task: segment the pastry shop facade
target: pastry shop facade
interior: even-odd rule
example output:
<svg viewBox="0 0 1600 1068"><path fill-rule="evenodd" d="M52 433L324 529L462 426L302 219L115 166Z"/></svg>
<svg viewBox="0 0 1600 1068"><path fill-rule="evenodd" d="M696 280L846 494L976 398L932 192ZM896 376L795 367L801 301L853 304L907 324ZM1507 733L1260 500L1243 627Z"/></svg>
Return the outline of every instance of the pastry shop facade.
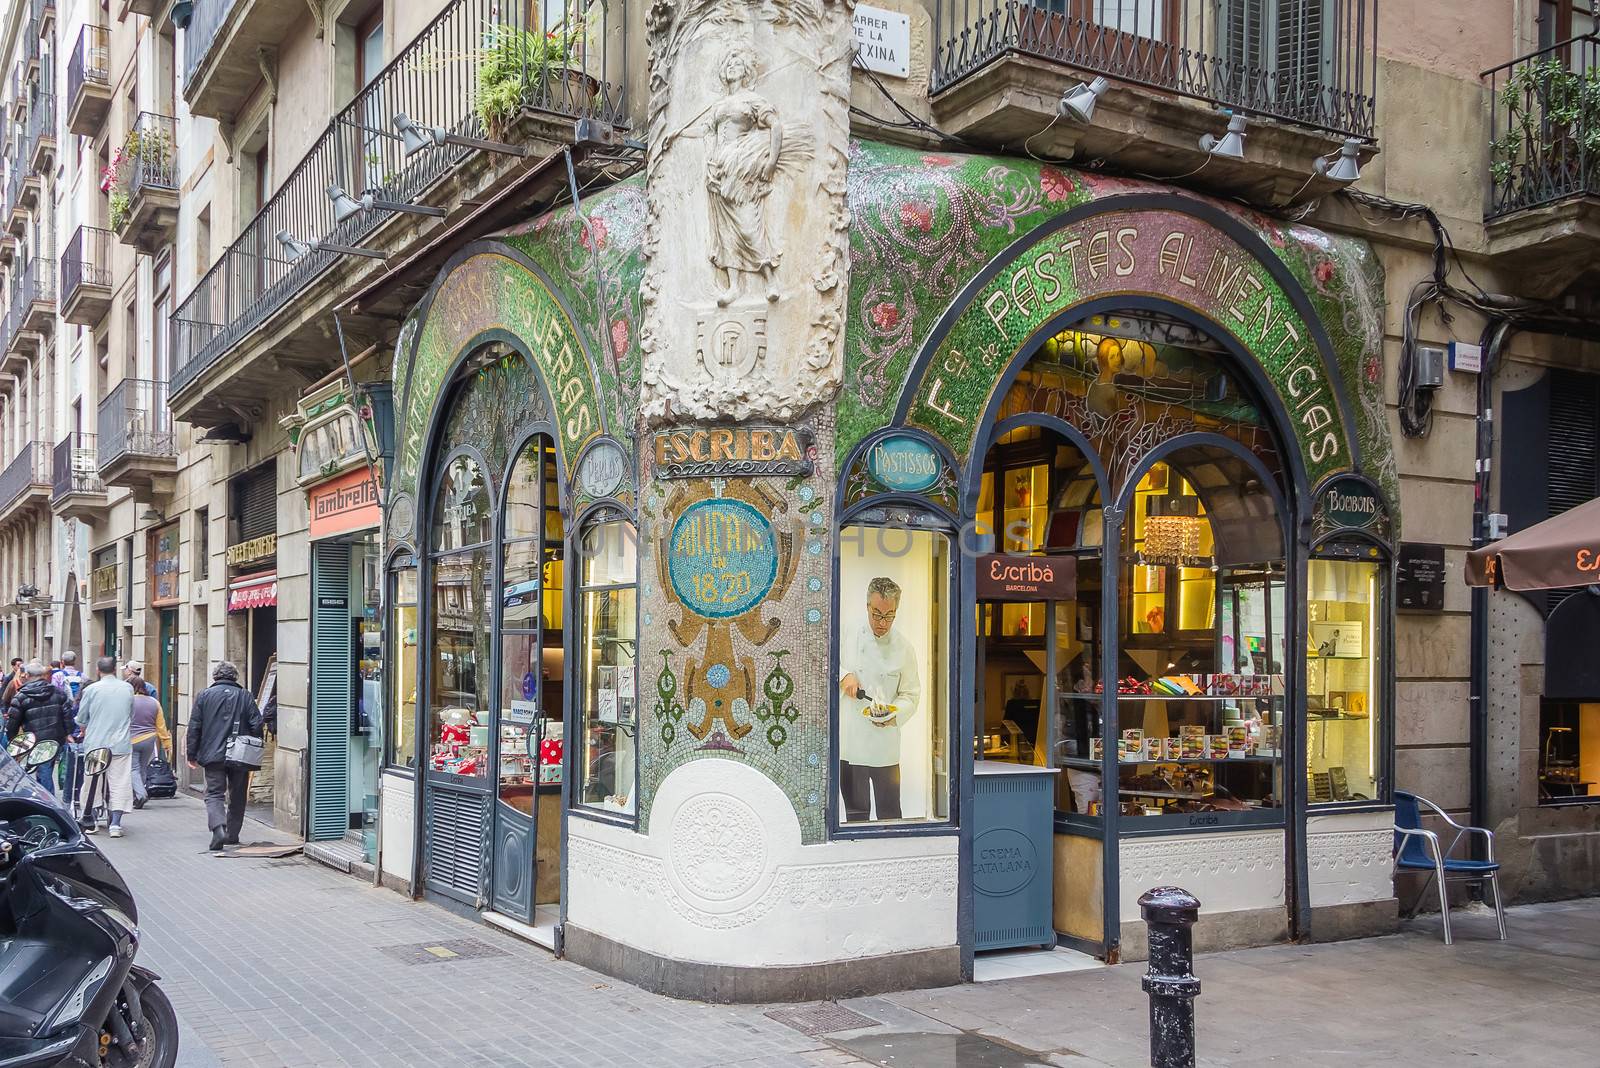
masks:
<svg viewBox="0 0 1600 1068"><path fill-rule="evenodd" d="M713 1000L789 1000L962 981L989 950L1061 944L1113 960L1144 955L1139 894L1176 883L1202 900L1201 948L1392 931L1393 568L1398 486L1381 391L1381 272L1368 246L1167 188L1005 158L931 153L856 140L849 153L849 262L839 387L783 418L647 417L649 214L642 182L624 183L459 251L402 328L394 356L395 450L383 504L384 713L378 861L385 883L516 928L574 960L668 994ZM706 363L735 369L761 359L759 331L719 331L698 339Z"/></svg>

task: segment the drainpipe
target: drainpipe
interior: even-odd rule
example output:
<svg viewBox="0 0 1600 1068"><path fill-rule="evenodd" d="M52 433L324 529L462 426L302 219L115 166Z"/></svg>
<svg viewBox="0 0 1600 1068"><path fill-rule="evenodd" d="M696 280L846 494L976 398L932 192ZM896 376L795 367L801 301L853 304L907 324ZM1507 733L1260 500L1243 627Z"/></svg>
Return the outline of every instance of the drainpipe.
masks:
<svg viewBox="0 0 1600 1068"><path fill-rule="evenodd" d="M1469 824L1486 828L1489 821L1489 722L1488 693L1489 647L1488 610L1490 587L1472 587L1470 609L1470 663L1469 708L1470 773ZM1511 321L1503 318L1490 320L1479 339L1485 355L1477 384L1475 482L1471 548L1478 549L1490 540L1489 525L1492 457L1494 441L1493 406L1493 381L1500 355L1514 330ZM1485 841L1482 836L1472 835L1473 858L1485 859ZM1479 887L1474 895L1482 895Z"/></svg>

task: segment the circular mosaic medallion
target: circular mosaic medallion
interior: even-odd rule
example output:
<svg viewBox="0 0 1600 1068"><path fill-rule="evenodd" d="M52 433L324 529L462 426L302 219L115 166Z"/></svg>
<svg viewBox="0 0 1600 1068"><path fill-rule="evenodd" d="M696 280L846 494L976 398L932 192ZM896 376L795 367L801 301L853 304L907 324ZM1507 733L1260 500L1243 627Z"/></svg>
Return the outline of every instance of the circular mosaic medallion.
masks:
<svg viewBox="0 0 1600 1068"><path fill-rule="evenodd" d="M618 443L608 438L602 438L594 443L584 454L579 463L576 475L578 490L592 498L603 498L612 495L627 476L628 464L627 457Z"/></svg>
<svg viewBox="0 0 1600 1068"><path fill-rule="evenodd" d="M388 515L388 539L393 540L404 540L412 537L415 525L415 505L411 495L403 493L396 493L390 503Z"/></svg>
<svg viewBox="0 0 1600 1068"><path fill-rule="evenodd" d="M763 600L775 582L778 565L776 536L770 522L754 506L736 499L715 498L692 503L679 515L672 528L667 555L667 570L674 591L687 609L705 618L720 619L741 615Z"/></svg>

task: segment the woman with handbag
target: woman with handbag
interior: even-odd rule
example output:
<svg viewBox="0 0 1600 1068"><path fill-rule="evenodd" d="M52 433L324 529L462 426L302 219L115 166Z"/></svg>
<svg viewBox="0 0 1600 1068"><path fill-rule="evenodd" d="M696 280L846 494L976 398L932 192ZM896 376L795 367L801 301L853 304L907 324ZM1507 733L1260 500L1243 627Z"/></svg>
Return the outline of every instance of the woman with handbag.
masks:
<svg viewBox="0 0 1600 1068"><path fill-rule="evenodd" d="M210 850L219 853L225 844L239 844L250 772L260 767L262 759L262 716L252 695L240 685L236 665L224 660L217 663L212 672L213 684L198 695L192 708L186 738L186 755L190 769L204 768L208 825L211 831Z"/></svg>
<svg viewBox="0 0 1600 1068"><path fill-rule="evenodd" d="M77 713L78 737L85 753L106 748L110 753L110 760L104 776L109 814L109 837L122 838L121 820L124 813L133 807L131 725L134 692L128 683L117 677L115 659L103 656L97 662L98 680L83 689ZM86 833L93 833L96 815L92 808L92 798L85 796L82 819L87 822ZM98 784L93 777L86 777L86 783Z"/></svg>
<svg viewBox="0 0 1600 1068"><path fill-rule="evenodd" d="M171 737L166 726L162 708L155 697L145 692L143 682L129 665L125 670L125 677L134 691L132 714L132 754L133 804L136 809L144 807L149 797L148 781L150 764L158 752L165 758L171 753Z"/></svg>

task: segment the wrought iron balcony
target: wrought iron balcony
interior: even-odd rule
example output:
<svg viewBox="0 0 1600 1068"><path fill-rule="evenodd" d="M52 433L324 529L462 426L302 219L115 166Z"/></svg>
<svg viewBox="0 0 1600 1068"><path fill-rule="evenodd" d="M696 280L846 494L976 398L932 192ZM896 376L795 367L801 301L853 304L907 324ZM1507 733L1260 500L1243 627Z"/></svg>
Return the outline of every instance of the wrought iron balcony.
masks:
<svg viewBox="0 0 1600 1068"><path fill-rule="evenodd" d="M111 389L100 405L97 414L98 439L97 444L99 473L106 486L118 485L147 490L156 480L170 479L176 469L176 442L166 383L140 379L125 379Z"/></svg>
<svg viewBox="0 0 1600 1068"><path fill-rule="evenodd" d="M53 510L67 518L94 519L106 508L106 488L100 476L95 434L74 432L54 446L51 464L51 502Z"/></svg>
<svg viewBox="0 0 1600 1068"><path fill-rule="evenodd" d="M111 103L109 34L105 27L84 25L68 58L67 81L67 123L71 133L88 136L96 134L103 123Z"/></svg>
<svg viewBox="0 0 1600 1068"><path fill-rule="evenodd" d="M112 222L120 240L147 253L153 252L169 238L176 226L178 214L178 184L174 121L171 117L146 111L139 113L127 136L114 165L128 199L126 209Z"/></svg>
<svg viewBox="0 0 1600 1068"><path fill-rule="evenodd" d="M1344 136L1371 138L1374 132L1377 0L1265 0L1225 4L1210 0L1044 0L934 0L933 94L945 92L1007 57L1026 57L1088 76L1096 75Z"/></svg>
<svg viewBox="0 0 1600 1068"><path fill-rule="evenodd" d="M189 100L193 111L193 88L217 40L220 31L240 0L195 0L190 22L185 33L184 64L184 77L185 95Z"/></svg>
<svg viewBox="0 0 1600 1068"><path fill-rule="evenodd" d="M6 206L6 217L5 224L8 230L20 237L24 232L28 216L25 207L24 189L30 176L28 167L19 155L13 155L7 161L7 176L5 202Z"/></svg>
<svg viewBox="0 0 1600 1068"><path fill-rule="evenodd" d="M570 140L575 119L625 126L626 109L622 81L629 58L623 0L591 0L572 36L528 24L529 6L492 0L454 0L333 119L265 205L172 314L173 396L180 399L230 348L287 305L342 257L319 243L359 247L398 214L376 205L336 218L330 186L358 199L367 193L379 201L419 203L439 181L483 154L483 149L450 143L430 144L408 153L393 121L405 115L420 127L481 139L516 137L514 126L528 114L555 120L550 128ZM219 19L245 0L200 1L187 38L198 49L207 31L200 12L210 9ZM487 82L483 72L491 64L502 73L498 86Z"/></svg>
<svg viewBox="0 0 1600 1068"><path fill-rule="evenodd" d="M54 93L41 93L35 100L29 112L27 124L27 159L32 169L41 174L47 173L53 166L56 152L56 97Z"/></svg>
<svg viewBox="0 0 1600 1068"><path fill-rule="evenodd" d="M1553 204L1573 197L1600 196L1600 36L1590 35L1559 43L1485 72L1492 98L1489 153L1491 194L1485 218L1492 220L1512 213Z"/></svg>
<svg viewBox="0 0 1600 1068"><path fill-rule="evenodd" d="M67 242L61 261L60 288L62 318L69 323L92 326L99 323L110 306L112 279L110 248L114 234L109 230L94 227L80 226Z"/></svg>
<svg viewBox="0 0 1600 1068"><path fill-rule="evenodd" d="M51 492L51 448L46 443L38 441L25 442L14 459L0 474L0 523L5 523L25 507L48 504Z"/></svg>

